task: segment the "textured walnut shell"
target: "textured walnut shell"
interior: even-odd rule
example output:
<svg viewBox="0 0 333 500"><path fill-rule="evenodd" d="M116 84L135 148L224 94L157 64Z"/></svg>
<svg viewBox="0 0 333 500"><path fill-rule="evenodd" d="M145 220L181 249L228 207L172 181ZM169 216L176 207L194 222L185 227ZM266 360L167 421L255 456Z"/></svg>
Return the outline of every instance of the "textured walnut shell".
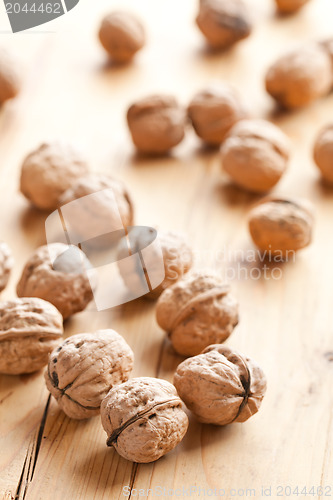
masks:
<svg viewBox="0 0 333 500"><path fill-rule="evenodd" d="M325 95L330 91L332 84L332 66L331 59L327 51L318 44L313 44L302 47L279 58L269 69L266 75L266 87L267 91L278 103L286 108L295 108L305 106L314 100Z"/></svg>
<svg viewBox="0 0 333 500"><path fill-rule="evenodd" d="M6 101L15 97L18 93L20 89L21 85L21 76L19 70L18 72L17 63L11 55L3 47L0 52L0 105Z"/></svg>
<svg viewBox="0 0 333 500"><path fill-rule="evenodd" d="M173 97L161 95L152 95L134 103L128 110L127 115L128 126L132 137L133 142L138 150L145 154L164 154L177 145L183 140L185 131L186 114L184 110Z"/></svg>
<svg viewBox="0 0 333 500"><path fill-rule="evenodd" d="M164 380L146 377L132 379L112 389L103 400L101 406L101 413L102 425L108 436L107 445L113 446L120 455L126 459L140 463L147 463L155 461L170 451L183 439L188 427L188 418L182 407L182 403L173 385Z"/></svg>
<svg viewBox="0 0 333 500"><path fill-rule="evenodd" d="M50 303L38 298L24 298L0 303L0 373L14 375L29 373L39 370L47 364L50 352L60 343L63 332L63 320L61 315L57 309Z"/></svg>
<svg viewBox="0 0 333 500"><path fill-rule="evenodd" d="M162 253L165 275L163 281L155 288L150 290L144 297L153 300L159 297L163 291L187 273L192 266L193 258L192 251L184 235L178 232L164 231L158 231L157 236ZM128 290L137 295L137 291L142 288L141 280L143 279L149 283L150 281L149 275L159 263L161 257L159 253L150 255L149 270L145 266L145 261L143 264L144 274L138 273L136 267L136 262L130 263L123 261L129 255L128 240L124 238L119 245L118 254L118 267L122 278ZM149 228L143 227L136 227L131 233L131 255L147 247L151 240L151 232Z"/></svg>
<svg viewBox="0 0 333 500"><path fill-rule="evenodd" d="M212 344L222 343L229 337L239 320L238 311L238 303L230 293L230 287L223 282L217 275L210 273L194 273L181 279L176 283L165 290L158 300L156 310L156 319L160 327L167 331L174 349L180 354L186 356L192 356L198 354L206 347Z"/></svg>
<svg viewBox="0 0 333 500"><path fill-rule="evenodd" d="M145 34L144 29L140 21L132 14L125 12L117 11L119 12L112 12L103 18L99 31L99 38L102 45L111 58L116 62L123 63L130 61L133 57L145 44Z"/></svg>
<svg viewBox="0 0 333 500"><path fill-rule="evenodd" d="M330 124L321 129L316 139L314 147L314 159L321 173L323 179L329 184L333 185L333 124Z"/></svg>
<svg viewBox="0 0 333 500"><path fill-rule="evenodd" d="M308 0L275 0L278 10L283 13L290 13L295 12L301 8L307 3L310 1Z"/></svg>
<svg viewBox="0 0 333 500"><path fill-rule="evenodd" d="M266 390L266 378L261 368L251 359L226 346L218 345L210 345L200 355L189 358L179 365L174 376L174 383L180 397L200 422L219 425L226 425L235 422L244 422L258 411Z"/></svg>
<svg viewBox="0 0 333 500"><path fill-rule="evenodd" d="M60 201L61 206L71 202L71 201L85 197L80 203L72 204L70 210L71 230L81 242L89 241L92 234L98 234L102 237L94 238L89 244L103 247L112 243L112 239L117 236L116 231L120 229L119 217L124 228L133 225L133 205L129 194L123 183L119 180L105 175L96 174L80 178L61 196ZM95 192L97 196L88 196L94 194Z"/></svg>
<svg viewBox="0 0 333 500"><path fill-rule="evenodd" d="M223 168L237 185L244 189L255 192L265 192L273 188L280 179L286 169L290 153L290 147L289 140L285 134L277 127L273 124L264 120L243 120L236 124L231 130L221 148L221 155Z"/></svg>
<svg viewBox="0 0 333 500"><path fill-rule="evenodd" d="M0 241L0 293L7 285L14 262L11 251L8 245L4 242Z"/></svg>
<svg viewBox="0 0 333 500"><path fill-rule="evenodd" d="M196 19L196 23L212 48L217 49L224 49L249 36L252 29L252 24L250 20L248 11L242 0L202 0L200 3L199 12Z"/></svg>
<svg viewBox="0 0 333 500"><path fill-rule="evenodd" d="M221 144L231 127L237 122L246 116L245 110L238 94L234 88L228 85L212 85L206 89L196 94L188 106L188 114L197 135L208 144L215 145Z"/></svg>
<svg viewBox="0 0 333 500"><path fill-rule="evenodd" d="M89 169L87 164L81 153L68 144L59 142L52 142L43 144L25 158L21 168L20 189L24 196L29 200L38 208L44 210L53 210L58 207L60 197L79 177L87 174Z"/></svg>
<svg viewBox="0 0 333 500"><path fill-rule="evenodd" d="M44 374L47 388L57 401L60 407L70 418L79 419L85 419L99 414L101 402L112 387L127 380L133 368L134 358L133 352L123 338L113 330L108 329L90 333L78 334L70 337L51 353L47 369Z"/></svg>
<svg viewBox="0 0 333 500"><path fill-rule="evenodd" d="M252 209L249 215L249 228L251 236L254 242L258 247L262 251L287 257L289 252L295 252L307 246L311 243L314 218L311 204L305 200L290 199L274 197L271 197L264 200Z"/></svg>
<svg viewBox="0 0 333 500"><path fill-rule="evenodd" d="M91 266L84 253L76 247L68 246L61 243L53 243L38 248L27 262L22 273L20 280L17 285L17 293L19 297L39 297L48 301L55 305L65 319L75 313L82 311L93 298L93 292L87 275L87 271Z"/></svg>

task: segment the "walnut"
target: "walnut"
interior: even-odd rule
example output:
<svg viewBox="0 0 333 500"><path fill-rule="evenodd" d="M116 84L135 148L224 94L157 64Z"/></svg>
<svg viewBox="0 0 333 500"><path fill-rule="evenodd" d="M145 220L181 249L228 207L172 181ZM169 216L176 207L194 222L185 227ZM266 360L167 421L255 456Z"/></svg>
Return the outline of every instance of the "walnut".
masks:
<svg viewBox="0 0 333 500"><path fill-rule="evenodd" d="M280 179L286 169L290 153L290 145L288 137L277 127L273 124L264 120L243 120L236 124L231 130L222 146L221 150L222 162L223 168L237 185L244 189L255 192L264 192L270 190Z"/></svg>
<svg viewBox="0 0 333 500"><path fill-rule="evenodd" d="M132 379L112 389L103 400L101 406L101 414L102 424L108 436L107 445L113 446L120 455L126 459L140 463L147 463L155 461L170 451L183 439L188 427L188 418L182 407L182 403L173 385L164 380L146 377Z"/></svg>
<svg viewBox="0 0 333 500"><path fill-rule="evenodd" d="M79 419L85 419L99 414L101 402L111 388L127 380L133 368L134 358L133 352L123 338L112 329L98 331L94 333L85 333L74 335L66 339L60 346L53 350L50 356L47 370L45 372L45 379L47 388L57 401L59 406L70 418Z"/></svg>
<svg viewBox="0 0 333 500"><path fill-rule="evenodd" d="M222 142L230 129L235 123L246 116L246 112L238 94L234 88L226 84L215 84L208 87L204 90L196 94L188 106L188 115L198 136L207 143L213 145L217 145Z"/></svg>
<svg viewBox="0 0 333 500"><path fill-rule="evenodd" d="M19 92L21 85L21 75L18 69L18 63L8 51L1 47L0 56L0 105L6 101L15 97Z"/></svg>
<svg viewBox="0 0 333 500"><path fill-rule="evenodd" d="M144 29L140 21L133 15L127 12L118 11L116 12L112 12L103 18L99 31L99 38L102 45L111 58L116 62L123 63L130 61L134 56L145 44L145 34Z"/></svg>
<svg viewBox="0 0 333 500"><path fill-rule="evenodd" d="M154 231L152 228L138 226L131 229L128 234L128 237L121 240L118 251L118 267L122 278L128 290L138 296L138 291L142 289L142 280L145 286L148 282L145 298L152 299L159 297L164 290L175 282L188 272L192 265L193 257L192 251L185 238L181 233L168 231L158 231L157 234L158 247L152 249L146 259L143 256L143 271L138 270L136 261L128 261L127 257L136 253L140 252L151 243ZM156 282L159 271L160 265L164 266L164 276L156 287L152 286L152 283Z"/></svg>
<svg viewBox="0 0 333 500"><path fill-rule="evenodd" d="M330 124L321 129L316 139L314 147L314 158L317 165L320 170L323 180L329 184L333 185L333 124Z"/></svg>
<svg viewBox="0 0 333 500"><path fill-rule="evenodd" d="M177 145L183 140L185 132L186 113L173 97L165 95L153 95L138 101L130 106L127 113L127 120L132 139L136 147L141 153L148 154L164 154Z"/></svg>
<svg viewBox="0 0 333 500"><path fill-rule="evenodd" d="M226 284L216 275L212 273L200 273L196 272L186 276L164 291L157 302L156 315L157 322L161 328L167 331L174 349L180 354L186 356L192 356L198 354L206 347L212 344L222 343L229 337L239 320L238 311L238 303L230 293L230 287Z"/></svg>
<svg viewBox="0 0 333 500"><path fill-rule="evenodd" d="M302 8L309 0L275 0L278 10L283 13L292 13Z"/></svg>
<svg viewBox="0 0 333 500"><path fill-rule="evenodd" d="M181 398L200 422L219 425L226 425L235 422L244 422L258 411L266 390L266 378L261 368L251 359L226 346L220 345L211 345L200 354L184 361L178 366L174 376L174 384Z"/></svg>
<svg viewBox="0 0 333 500"><path fill-rule="evenodd" d="M0 303L0 373L14 375L27 373L31 373L40 369L47 364L49 354L60 342L61 337L63 333L63 326L62 317L58 310L50 303L38 298L21 298Z"/></svg>
<svg viewBox="0 0 333 500"><path fill-rule="evenodd" d="M121 230L125 227L133 225L133 204L125 186L121 181L109 176L98 174L94 174L79 179L61 196L60 203L62 206L75 200L82 198L79 203L73 203L68 210L68 215L70 220L71 234L75 234L76 238L81 242L91 239L90 245L103 247L108 246L112 243L113 239L117 237L117 231ZM61 207L67 223L65 207ZM92 238L93 234L101 237ZM93 196L88 196L95 193L97 193Z"/></svg>
<svg viewBox="0 0 333 500"><path fill-rule="evenodd" d="M54 304L61 313L64 319L75 313L83 310L93 298L93 293L87 273L89 269L89 277L93 282L94 276L94 271L85 255L78 247L70 246L60 243L53 243L38 248L25 265L21 278L17 285L17 293L19 297L40 297Z"/></svg>
<svg viewBox="0 0 333 500"><path fill-rule="evenodd" d="M278 103L286 108L295 108L305 106L314 100L327 94L330 90L332 86L332 64L328 51L318 44L310 44L288 53L279 58L268 70L266 77L266 87L267 91Z"/></svg>
<svg viewBox="0 0 333 500"><path fill-rule="evenodd" d="M14 262L11 251L8 245L4 242L0 240L0 292L6 287L9 279L10 275Z"/></svg>
<svg viewBox="0 0 333 500"><path fill-rule="evenodd" d="M250 20L248 11L242 0L201 0L198 14L196 20L197 25L207 40L210 46L215 49L224 49L249 36L252 30L252 24Z"/></svg>
<svg viewBox="0 0 333 500"><path fill-rule="evenodd" d="M288 257L288 253L293 253L311 244L314 219L312 206L307 200L270 197L263 200L256 206L251 211L249 215L249 228L252 239L261 251Z"/></svg>
<svg viewBox="0 0 333 500"><path fill-rule="evenodd" d="M48 143L44 143L38 148L27 156L22 165L20 183L20 189L24 196L34 204L38 208L44 210L53 210L57 208L59 204L59 198L79 177L87 174L89 169L87 164L81 153L68 144L59 142L52 142Z"/></svg>

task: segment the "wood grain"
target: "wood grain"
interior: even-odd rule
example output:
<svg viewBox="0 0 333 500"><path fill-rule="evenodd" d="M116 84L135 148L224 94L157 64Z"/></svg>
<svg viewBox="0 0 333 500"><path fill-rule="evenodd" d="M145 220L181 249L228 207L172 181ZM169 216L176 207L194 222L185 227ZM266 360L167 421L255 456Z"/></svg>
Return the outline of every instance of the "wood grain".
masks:
<svg viewBox="0 0 333 500"><path fill-rule="evenodd" d="M221 428L200 425L191 416L189 430L183 442L171 453L152 465L130 464L104 445L106 438L98 417L84 422L70 420L61 413L45 389L42 373L18 377L0 376L0 491L5 499L74 499L135 498L135 491L128 493L130 488L143 489L146 497L154 498L159 489L193 488L191 497L199 498L199 489L217 488L226 491L225 498L249 496L252 488L260 499L262 487L272 487L272 497L277 499L276 486L331 486L333 496L333 362L332 290L333 276L333 191L321 186L311 155L313 140L319 128L333 117L333 95L321 100L308 108L290 114L278 112L264 91L263 76L266 68L276 56L292 46L332 34L333 6L331 0L312 0L303 11L292 17L276 17L272 1L249 0L255 23L254 35L223 55L208 52L193 22L196 6L194 1L119 0L112 2L82 0L73 11L47 28L56 32L45 33L41 28L34 33L0 34L1 40L21 56L26 68L22 94L0 110L0 237L11 245L17 261L8 289L2 295L3 299L15 296L15 286L25 261L33 249L45 242L44 223L46 215L30 207L17 190L20 164L25 154L47 138L63 138L83 144L94 171L112 172L127 183L135 202L137 223L186 231L194 246L197 268L214 267L223 273L243 269L231 283L241 305L241 323L227 342L252 356L263 366L268 378L268 391L260 412L247 423ZM191 131L171 156L160 160L138 158L131 145L125 123L125 111L132 100L151 92L166 92L176 95L185 105L195 91L213 79L230 81L239 89L252 115L272 119L293 139L293 155L289 170L276 189L277 193L305 196L316 204L316 227L313 245L299 254L296 263L281 265L279 279L249 276L252 269L263 269L261 262L250 262L247 252L252 249L246 226L247 211L257 198L234 188L221 173L218 152L204 149ZM66 322L66 335L108 327L117 329L132 346L136 358L134 375L158 376L170 380L181 358L175 355L154 319L154 304L140 300L98 313L91 308ZM125 67L108 65L96 37L99 20L104 13L116 6L127 7L141 16L147 26L149 43L132 65Z"/></svg>

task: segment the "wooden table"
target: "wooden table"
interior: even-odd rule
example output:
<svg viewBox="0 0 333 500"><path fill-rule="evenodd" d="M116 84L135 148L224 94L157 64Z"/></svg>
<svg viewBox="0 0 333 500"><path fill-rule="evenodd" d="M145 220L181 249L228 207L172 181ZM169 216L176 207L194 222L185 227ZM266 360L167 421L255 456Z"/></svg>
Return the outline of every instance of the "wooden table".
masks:
<svg viewBox="0 0 333 500"><path fill-rule="evenodd" d="M198 268L214 267L218 270L243 268L245 272L232 281L232 287L240 302L241 322L227 343L255 358L268 375L268 390L260 412L248 422L221 428L199 424L191 416L189 430L183 442L167 456L153 464L137 465L124 460L105 444L106 438L98 417L78 422L65 417L45 389L42 372L24 376L0 376L0 490L5 499L18 498L51 500L140 498L164 496L186 496L191 488L192 498L206 498L215 487L223 498L263 497L262 486L273 499L299 490L299 498L321 498L319 485L333 497L333 316L333 265L333 191L322 186L312 159L312 144L318 129L333 117L333 95L319 101L308 108L292 113L279 113L264 90L263 77L267 66L280 53L294 45L332 34L333 5L331 0L313 0L300 14L287 18L277 17L270 0L250 0L256 29L250 38L224 54L213 54L205 50L203 41L193 22L196 6L194 0L83 1L64 18L30 32L13 35L7 33L3 16L0 41L17 52L26 66L23 91L18 98L4 106L0 112L0 191L1 237L12 246L16 264L9 286L1 299L14 297L16 284L25 261L34 249L45 242L44 223L46 215L30 207L18 191L19 168L24 155L45 139L62 138L83 144L93 169L115 174L126 182L134 198L137 223L188 232L195 251ZM162 159L143 160L135 156L125 124L125 110L132 101L151 92L166 92L176 95L185 105L193 93L212 80L226 80L236 85L247 103L252 115L272 119L289 135L293 143L293 154L289 170L276 189L277 193L305 196L316 204L317 219L313 245L298 255L296 262L280 266L280 279L250 272L259 265L246 259L247 251L253 249L247 230L246 219L249 208L258 199L233 187L221 173L218 152L205 150L191 131L172 156ZM84 331L110 327L120 331L135 351L135 376L156 376L172 380L173 372L182 358L175 355L155 321L153 304L141 299L110 310L97 312L92 309L77 315L66 323L66 336ZM115 5L127 6L141 16L147 27L149 43L131 66L121 68L105 64L105 56L97 41L96 32L101 16ZM315 494L304 496L304 486Z"/></svg>

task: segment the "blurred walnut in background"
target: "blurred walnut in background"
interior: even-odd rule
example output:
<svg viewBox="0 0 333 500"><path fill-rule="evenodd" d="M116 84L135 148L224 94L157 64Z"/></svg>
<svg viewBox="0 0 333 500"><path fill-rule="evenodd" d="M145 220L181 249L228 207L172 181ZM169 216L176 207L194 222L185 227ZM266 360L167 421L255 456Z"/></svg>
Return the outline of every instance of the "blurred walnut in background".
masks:
<svg viewBox="0 0 333 500"><path fill-rule="evenodd" d="M21 75L18 66L18 62L14 58L5 48L1 48L0 51L0 105L6 101L13 98L18 94L21 87Z"/></svg>
<svg viewBox="0 0 333 500"><path fill-rule="evenodd" d="M329 184L333 185L333 124L330 124L321 129L316 139L314 147L314 158L317 165L325 182Z"/></svg>
<svg viewBox="0 0 333 500"><path fill-rule="evenodd" d="M309 2L309 0L275 0L278 10L282 13L292 13L298 10L304 6L305 4Z"/></svg>

